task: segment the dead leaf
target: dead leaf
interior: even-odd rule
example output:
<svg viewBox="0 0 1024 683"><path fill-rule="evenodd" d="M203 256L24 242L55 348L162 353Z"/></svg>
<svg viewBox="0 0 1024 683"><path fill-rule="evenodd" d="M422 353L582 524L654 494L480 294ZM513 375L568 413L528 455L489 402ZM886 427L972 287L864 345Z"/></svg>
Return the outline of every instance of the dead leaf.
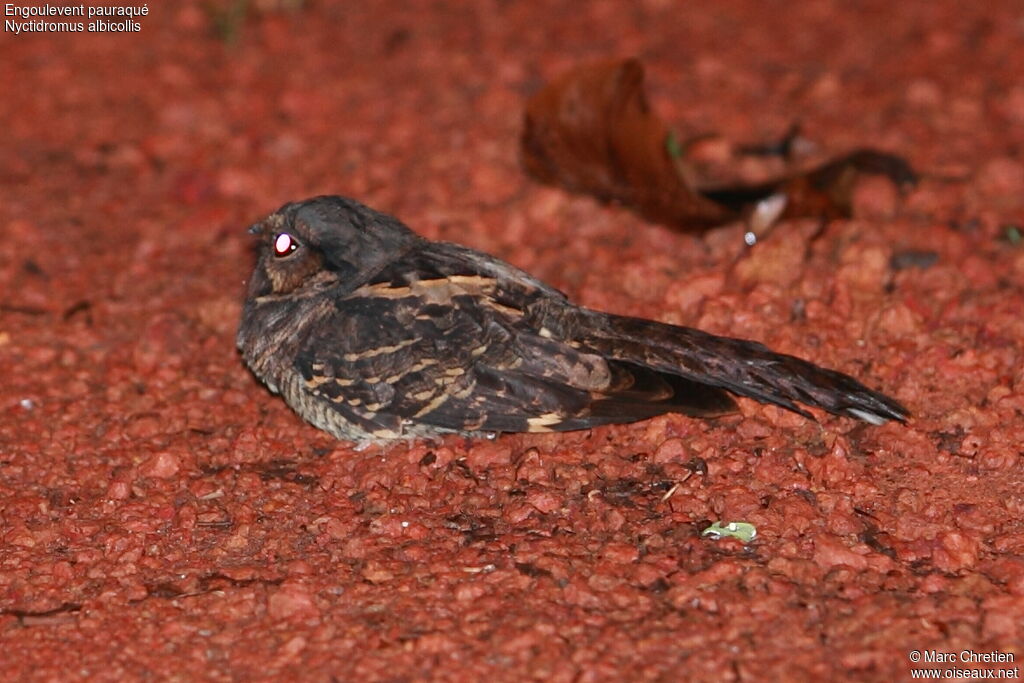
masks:
<svg viewBox="0 0 1024 683"><path fill-rule="evenodd" d="M571 191L590 194L603 201L615 201L634 208L648 219L683 226L719 224L736 218L733 211L688 190L667 149L669 130L651 111L643 87L643 69L638 61L630 59L589 65L568 72L533 96L527 104L525 126L522 142L524 164L528 172L542 182L562 186Z"/></svg>
<svg viewBox="0 0 1024 683"><path fill-rule="evenodd" d="M761 183L703 187L695 171L683 159L685 147L651 110L643 86L643 67L636 59L593 63L571 70L539 91L527 103L521 153L526 170L539 181L628 206L648 219L694 232L746 217L757 223L782 217L842 217L850 214L852 191L859 174L883 174L903 187L916 181L915 173L902 158L868 149L860 149L809 171L796 173ZM760 154L775 147L788 156L788 143L774 146L750 148Z"/></svg>

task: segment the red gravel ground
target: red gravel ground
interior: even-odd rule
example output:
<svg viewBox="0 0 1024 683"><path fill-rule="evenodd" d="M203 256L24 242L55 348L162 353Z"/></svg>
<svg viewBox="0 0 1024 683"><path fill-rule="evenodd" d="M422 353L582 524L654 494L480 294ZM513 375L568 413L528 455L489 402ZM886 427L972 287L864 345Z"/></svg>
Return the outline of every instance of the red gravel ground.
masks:
<svg viewBox="0 0 1024 683"><path fill-rule="evenodd" d="M1024 656L1024 372L1024 247L1013 239L1024 222L1024 8L1018 0L776 3L757 0L610 2L203 2L150 3L137 33L3 33L0 42L0 678L53 680L302 678L308 680L908 679L914 654L1002 653L1018 661L975 667L1010 671ZM358 452L303 423L243 369L232 340L253 255L244 227L284 202L321 193L344 193L399 216L418 231L491 251L551 282L586 305L748 337L854 374L899 398L916 413L909 425L870 426L823 415L821 424L744 400L741 414L711 422L672 416L588 432L415 443ZM903 155L924 173L920 187L903 199L881 179L859 186L854 219L831 222L818 238L812 221L785 222L752 251L742 248L740 224L697 238L528 180L517 162L522 105L543 82L581 61L632 55L647 66L650 98L661 116L683 132L715 131L744 142L777 138L797 119L820 150L837 153L865 144ZM751 522L759 532L752 544L699 536L713 520Z"/></svg>

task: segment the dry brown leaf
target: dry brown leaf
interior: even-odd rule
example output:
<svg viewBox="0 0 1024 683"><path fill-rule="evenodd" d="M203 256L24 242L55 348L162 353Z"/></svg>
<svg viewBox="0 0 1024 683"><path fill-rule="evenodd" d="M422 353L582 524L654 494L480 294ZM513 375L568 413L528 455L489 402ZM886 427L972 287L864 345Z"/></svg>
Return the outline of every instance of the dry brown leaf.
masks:
<svg viewBox="0 0 1024 683"><path fill-rule="evenodd" d="M643 86L643 66L635 59L592 63L571 70L539 91L527 103L521 153L526 170L539 181L628 206L648 219L686 230L701 230L745 217L763 200L782 194L786 200L782 217L811 216L829 218L849 215L852 191L859 173L883 174L902 186L916 181L910 166L899 157L863 148L814 169L755 184L701 188L692 169L670 152L670 130L651 110Z"/></svg>

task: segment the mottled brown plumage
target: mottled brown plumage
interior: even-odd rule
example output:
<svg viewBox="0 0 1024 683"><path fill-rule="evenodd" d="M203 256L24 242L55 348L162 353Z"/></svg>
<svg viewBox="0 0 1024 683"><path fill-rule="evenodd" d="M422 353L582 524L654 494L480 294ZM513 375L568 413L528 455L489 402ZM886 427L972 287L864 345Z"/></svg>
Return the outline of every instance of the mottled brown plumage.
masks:
<svg viewBox="0 0 1024 683"><path fill-rule="evenodd" d="M424 240L395 219L350 199L329 196L288 204L251 229L261 244L236 340L251 370L306 420L339 438L367 442L444 433L559 431L638 420L669 412L712 417L735 409L731 393L778 405L810 417L797 402L875 423L905 419L907 411L897 402L850 377L791 356L775 353L758 343L715 336L693 329L595 311L573 305L563 294L499 259L458 245Z"/></svg>

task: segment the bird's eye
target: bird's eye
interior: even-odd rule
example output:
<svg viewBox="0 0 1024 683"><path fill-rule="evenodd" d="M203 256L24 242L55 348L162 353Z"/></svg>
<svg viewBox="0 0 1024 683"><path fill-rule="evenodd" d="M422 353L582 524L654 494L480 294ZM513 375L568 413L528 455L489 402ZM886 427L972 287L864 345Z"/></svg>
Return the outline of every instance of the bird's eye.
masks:
<svg viewBox="0 0 1024 683"><path fill-rule="evenodd" d="M297 240L288 233L279 233L274 239L274 253L276 257L283 257L288 255L295 251L299 246Z"/></svg>

